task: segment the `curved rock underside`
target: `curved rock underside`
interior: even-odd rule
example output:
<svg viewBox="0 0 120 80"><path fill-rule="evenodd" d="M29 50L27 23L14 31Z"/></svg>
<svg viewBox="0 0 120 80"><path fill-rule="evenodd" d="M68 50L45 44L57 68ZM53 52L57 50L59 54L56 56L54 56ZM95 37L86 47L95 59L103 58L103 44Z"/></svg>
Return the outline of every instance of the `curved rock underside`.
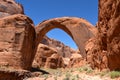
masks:
<svg viewBox="0 0 120 80"><path fill-rule="evenodd" d="M63 30L70 35L77 45L79 49L82 56L85 57L86 57L85 46L85 42L92 37L94 37L96 35L97 31L97 29L91 24L87 21L81 18L71 17L62 17L60 18L56 18L44 21L38 25L37 25L36 29L37 37L36 42L37 40L36 45L38 45L41 40L42 40L46 33L52 29L57 28L59 28Z"/></svg>

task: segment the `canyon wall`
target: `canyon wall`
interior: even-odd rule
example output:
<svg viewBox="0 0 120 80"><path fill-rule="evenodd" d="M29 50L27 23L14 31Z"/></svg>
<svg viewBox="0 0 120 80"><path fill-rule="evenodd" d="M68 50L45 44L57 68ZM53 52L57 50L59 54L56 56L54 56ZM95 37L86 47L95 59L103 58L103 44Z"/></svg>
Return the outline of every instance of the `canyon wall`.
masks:
<svg viewBox="0 0 120 80"><path fill-rule="evenodd" d="M90 54L92 58L90 62L93 68L98 67L96 68L102 69L107 68L111 70L120 70L120 34L119 36L120 32L120 0L99 0L99 9L98 24L97 26L98 30L98 34L95 40L94 41L95 44L93 49L92 50Z"/></svg>

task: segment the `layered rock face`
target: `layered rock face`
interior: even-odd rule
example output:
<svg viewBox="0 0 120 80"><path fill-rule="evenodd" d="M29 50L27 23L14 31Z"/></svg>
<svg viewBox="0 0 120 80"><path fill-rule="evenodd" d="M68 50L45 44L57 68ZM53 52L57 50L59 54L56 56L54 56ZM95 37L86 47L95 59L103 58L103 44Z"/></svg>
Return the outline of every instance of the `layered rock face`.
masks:
<svg viewBox="0 0 120 80"><path fill-rule="evenodd" d="M33 67L38 67L38 68L42 67L49 68L53 68L54 69L64 67L64 63L61 55L58 54L58 52L56 48L53 48L49 46L43 44L39 44L35 58L33 63Z"/></svg>
<svg viewBox="0 0 120 80"><path fill-rule="evenodd" d="M78 53L77 51L73 49L68 46L65 45L59 41L52 39L51 39L46 36L45 35L41 43L53 48L54 48L58 51L56 52L63 57L68 58L66 57L70 58L73 53ZM80 54L81 53L79 53L79 54Z"/></svg>
<svg viewBox="0 0 120 80"><path fill-rule="evenodd" d="M30 59L33 59L34 41L35 43L35 32L32 21L27 17L21 14L16 14L18 15L14 15L3 18L0 19L0 65L3 66L12 67L16 68L29 69L31 66L32 60Z"/></svg>
<svg viewBox="0 0 120 80"><path fill-rule="evenodd" d="M104 44L106 48L101 49L103 50L107 50L108 66L109 69L112 70L120 70L120 34L119 36L120 32L120 0L108 0L106 1L100 1L100 5L99 18L99 23L100 33L104 33L104 35L105 36L101 35L103 36L100 36L102 43L102 47ZM105 39L105 40L104 42L103 37L107 37ZM106 44L103 43L107 42L106 43ZM104 7L103 5L104 2ZM105 27L105 31L104 29Z"/></svg>
<svg viewBox="0 0 120 80"><path fill-rule="evenodd" d="M36 35L34 27L32 20L24 15L21 15L24 13L23 8L20 4L18 4L13 0L0 0L0 64L1 66L17 68L22 69L30 69L32 62L34 54L33 53L35 45L35 37Z"/></svg>
<svg viewBox="0 0 120 80"><path fill-rule="evenodd" d="M98 29L98 33L99 31L97 38L96 42L95 42L96 44L92 52L93 56L92 57L93 61L91 61L92 65L94 65L94 67L97 67L101 69L105 68L109 68L111 70L120 70L120 37L119 32L120 34L120 27L119 29L120 25L120 0L99 0L99 14Z"/></svg>

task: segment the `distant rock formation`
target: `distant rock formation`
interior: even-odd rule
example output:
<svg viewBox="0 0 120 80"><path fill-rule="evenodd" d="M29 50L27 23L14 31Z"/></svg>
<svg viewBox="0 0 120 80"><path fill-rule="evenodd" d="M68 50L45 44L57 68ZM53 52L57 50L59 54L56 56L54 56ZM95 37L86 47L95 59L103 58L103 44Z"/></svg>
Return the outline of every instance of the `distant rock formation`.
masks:
<svg viewBox="0 0 120 80"><path fill-rule="evenodd" d="M39 45L37 51L33 64L33 66L38 67L55 68L53 69L58 68L65 67L64 58L70 58L72 54L76 53L81 54L79 52L67 46L66 46L62 43L56 40L48 38L49 37L45 36L42 41ZM56 57L52 55L57 55L57 57ZM54 64L54 66L50 66L53 64ZM69 63L68 61L67 65ZM56 62L51 62L54 61Z"/></svg>
<svg viewBox="0 0 120 80"><path fill-rule="evenodd" d="M53 39L47 38L49 37L45 36L42 41L41 43L49 46L50 47L52 47L56 49L58 54L62 56L63 57L69 57L67 58L72 57L70 56L74 53L78 53L76 50L71 48L70 47L65 45L61 42ZM80 51L79 53L80 54Z"/></svg>

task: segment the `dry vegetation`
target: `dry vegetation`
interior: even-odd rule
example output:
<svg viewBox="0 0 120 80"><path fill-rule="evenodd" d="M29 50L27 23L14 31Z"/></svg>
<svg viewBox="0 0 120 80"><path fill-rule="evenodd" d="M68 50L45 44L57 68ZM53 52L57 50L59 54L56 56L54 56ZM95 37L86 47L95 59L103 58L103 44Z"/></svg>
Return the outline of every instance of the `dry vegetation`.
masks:
<svg viewBox="0 0 120 80"><path fill-rule="evenodd" d="M28 80L119 80L120 74L120 72L118 71L114 71L110 72L109 70L100 71L98 70L94 70L87 65L85 66L83 66L79 68L71 68L67 69L69 68L63 69L62 68L56 69L49 69L41 68L41 69L46 71L50 73L51 74L46 74L40 75L37 77L35 77L27 79Z"/></svg>

